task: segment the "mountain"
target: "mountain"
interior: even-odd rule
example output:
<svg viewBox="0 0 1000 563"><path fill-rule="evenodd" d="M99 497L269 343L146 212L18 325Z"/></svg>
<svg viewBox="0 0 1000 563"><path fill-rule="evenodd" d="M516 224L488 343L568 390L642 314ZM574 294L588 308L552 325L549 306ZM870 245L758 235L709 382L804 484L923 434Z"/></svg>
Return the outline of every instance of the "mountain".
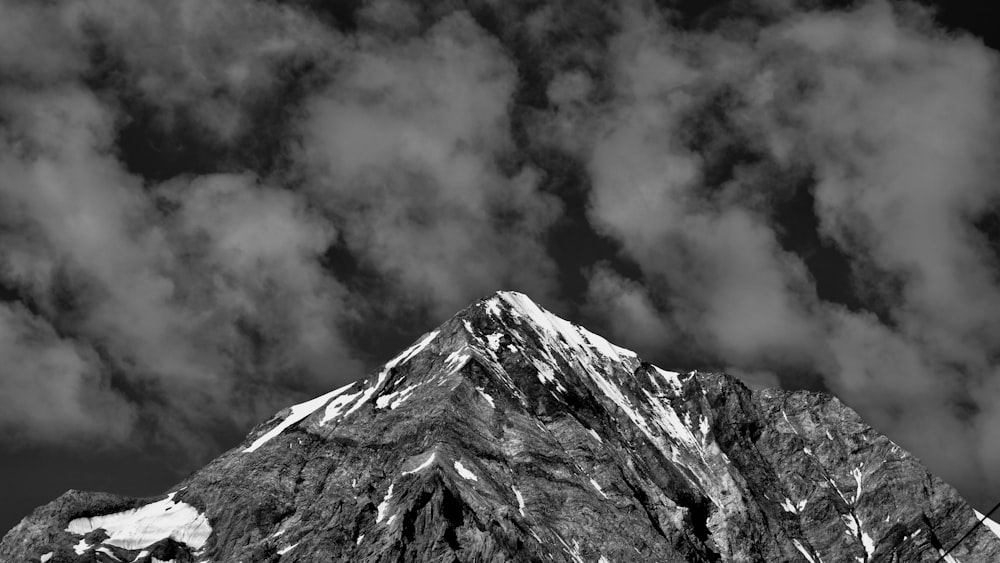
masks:
<svg viewBox="0 0 1000 563"><path fill-rule="evenodd" d="M832 396L810 392L752 391L725 374L668 372L586 330L549 313L520 293L500 292L469 307L423 337L368 378L282 411L253 430L242 445L224 454L159 498L139 499L71 490L26 518L0 541L0 562L202 563L452 561L681 562L933 562L977 521L975 512L955 491ZM989 526L980 526L946 560L963 563L1000 561L1000 536Z"/></svg>

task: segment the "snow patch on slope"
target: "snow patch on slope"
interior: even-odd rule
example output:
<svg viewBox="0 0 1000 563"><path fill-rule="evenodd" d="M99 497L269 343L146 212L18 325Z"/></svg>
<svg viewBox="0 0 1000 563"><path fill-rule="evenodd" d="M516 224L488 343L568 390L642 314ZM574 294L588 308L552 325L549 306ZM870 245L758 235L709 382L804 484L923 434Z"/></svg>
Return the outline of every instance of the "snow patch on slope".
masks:
<svg viewBox="0 0 1000 563"><path fill-rule="evenodd" d="M445 369L449 375L454 373L465 366L465 365L471 357L471 355L467 348L463 348L452 352L445 360Z"/></svg>
<svg viewBox="0 0 1000 563"><path fill-rule="evenodd" d="M603 490L595 479L591 478L590 483L595 490L602 495L602 497L606 499L609 498L608 496Z"/></svg>
<svg viewBox="0 0 1000 563"><path fill-rule="evenodd" d="M522 494L517 488L512 485L511 487L515 495L518 504L520 516L525 517L525 512L524 512L526 505Z"/></svg>
<svg viewBox="0 0 1000 563"><path fill-rule="evenodd" d="M983 524L996 536L1000 539L1000 524L993 520L989 518L985 518ZM974 512L978 520L984 520L984 514L974 509Z"/></svg>
<svg viewBox="0 0 1000 563"><path fill-rule="evenodd" d="M298 543L295 543L278 550L277 549L277 554L279 555L283 555L289 552L295 548L296 546L297 548Z"/></svg>
<svg viewBox="0 0 1000 563"><path fill-rule="evenodd" d="M358 391L359 392L348 394L343 394L336 397L327 405L324 414L321 424L325 424L341 415L346 408L358 397L364 393L363 389Z"/></svg>
<svg viewBox="0 0 1000 563"><path fill-rule="evenodd" d="M90 549L90 545L85 538L82 538L73 548L77 555L82 555L86 553Z"/></svg>
<svg viewBox="0 0 1000 563"><path fill-rule="evenodd" d="M617 362L623 362L624 358L637 359L637 353L614 345L602 337L544 310L525 295L517 292L501 292L497 295L509 304L515 313L526 318L556 338L560 337L572 347L584 350L595 350L599 353ZM495 302L495 297L487 302ZM490 306L491 312L494 307Z"/></svg>
<svg viewBox="0 0 1000 563"><path fill-rule="evenodd" d="M653 366L655 372L659 374L673 390L678 391L682 390L682 385L680 381L678 372L668 371L655 366Z"/></svg>
<svg viewBox="0 0 1000 563"><path fill-rule="evenodd" d="M536 367L538 379L545 384L555 384L560 392L564 390L557 375L565 366L582 375L593 384L596 392L605 396L663 453L676 463L683 463L678 446L694 455L695 466L688 466L703 489L717 488L711 482L712 473L707 456L721 454L709 441L710 421L703 417L692 426L690 413L685 412L683 421L669 399L669 395L676 396L683 388L680 374L653 367L649 375L654 388L661 392L654 394L644 388L638 398L625 393L621 378L634 373L641 365L634 352L610 344L606 340L543 309L522 294L502 291L485 303L489 311L502 310L500 302L507 304L506 311L520 323L528 325L539 340L538 347L530 346L525 350L534 350L534 354L526 357ZM515 329L508 336L527 344ZM716 505L721 505L718 499L712 498ZM497 319L503 320L497 312Z"/></svg>
<svg viewBox="0 0 1000 563"><path fill-rule="evenodd" d="M495 408L495 401L493 397L485 391L484 387L475 387L479 393L487 402L491 408Z"/></svg>
<svg viewBox="0 0 1000 563"><path fill-rule="evenodd" d="M490 349L495 352L499 350L501 343L501 341L504 337L503 333L495 333L487 336L487 344Z"/></svg>
<svg viewBox="0 0 1000 563"><path fill-rule="evenodd" d="M407 386L399 390L379 396L376 400L376 409L383 409L387 407L393 410L397 408L410 397L414 390L424 383L419 382Z"/></svg>
<svg viewBox="0 0 1000 563"><path fill-rule="evenodd" d="M533 363L537 371L536 375L539 381L544 384L548 383L555 384L557 389L561 392L565 393L566 391L565 387L558 381L554 374L554 371L551 366L539 361L533 360Z"/></svg>
<svg viewBox="0 0 1000 563"><path fill-rule="evenodd" d="M853 501L853 503L857 503L861 496L862 492L862 466L859 466L852 470L852 475L857 483L857 487Z"/></svg>
<svg viewBox="0 0 1000 563"><path fill-rule="evenodd" d="M111 550L112 549L102 546L96 549L97 552L102 553L116 561L122 561L118 557L117 558Z"/></svg>
<svg viewBox="0 0 1000 563"><path fill-rule="evenodd" d="M810 553L802 544L798 539L793 539L793 544L797 549L806 559L810 563L817 563Z"/></svg>
<svg viewBox="0 0 1000 563"><path fill-rule="evenodd" d="M454 467L455 469L461 477L467 480L478 481L478 477L471 471L466 468L460 461L454 461Z"/></svg>
<svg viewBox="0 0 1000 563"><path fill-rule="evenodd" d="M421 471L431 466L435 460L436 456L436 452L432 452L430 456L425 461L415 468L411 470L402 472L401 475L408 475L416 473Z"/></svg>
<svg viewBox="0 0 1000 563"><path fill-rule="evenodd" d="M249 446L242 451L245 453L253 452L272 439L280 434L293 425L305 419L332 399L336 397L354 385L353 382L314 399L292 406L289 415L279 424L261 436Z"/></svg>
<svg viewBox="0 0 1000 563"><path fill-rule="evenodd" d="M400 365L404 364L423 350L435 339L438 334L437 329L425 335L419 340L383 366L378 375L377 379L371 386L364 390L361 396L343 416L348 416L354 412L371 399L381 388L388 376L391 370ZM329 408L324 418L324 423L340 415L339 407L333 414Z"/></svg>
<svg viewBox="0 0 1000 563"><path fill-rule="evenodd" d="M207 518L191 505L173 500L176 493L170 493L167 498L132 510L106 515L72 520L66 529L70 533L83 535L102 528L111 536L102 543L131 550L140 549L167 538L183 543L197 550L203 547L212 531Z"/></svg>
<svg viewBox="0 0 1000 563"><path fill-rule="evenodd" d="M393 493L394 483L390 483L382 502L378 505L377 510L376 523L381 522L385 515L385 514L389 507L389 501L391 500Z"/></svg>

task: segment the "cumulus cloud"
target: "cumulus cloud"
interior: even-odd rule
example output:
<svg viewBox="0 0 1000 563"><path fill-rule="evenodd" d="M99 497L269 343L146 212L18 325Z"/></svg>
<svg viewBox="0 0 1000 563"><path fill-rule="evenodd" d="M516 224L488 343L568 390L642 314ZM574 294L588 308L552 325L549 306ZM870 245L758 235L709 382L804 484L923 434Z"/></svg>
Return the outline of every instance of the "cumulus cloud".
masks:
<svg viewBox="0 0 1000 563"><path fill-rule="evenodd" d="M96 72L107 72L116 87L134 89L144 104L156 108L156 120L162 128L176 127L179 120L220 142L233 141L252 132L247 129L255 124L249 115L258 104L266 103L276 95L290 93L280 91L303 68L335 64L341 37L306 13L272 2L234 2L230 0L176 0L168 2L130 2L126 0L89 0L65 10L67 23L85 34L84 45L94 48L97 44L110 56Z"/></svg>
<svg viewBox="0 0 1000 563"><path fill-rule="evenodd" d="M403 297L425 299L440 318L498 287L516 287L545 299L554 293L554 267L539 240L556 216L559 202L537 190L540 172L529 165L505 164L515 149L510 136L509 110L518 72L496 39L485 33L467 14L448 15L422 35L394 43L363 35L360 48L348 56L328 89L311 99L302 122L303 148L299 157L306 167L306 188L342 231L347 246L384 276Z"/></svg>
<svg viewBox="0 0 1000 563"><path fill-rule="evenodd" d="M663 354L664 342L677 341L679 337L673 333L674 329L658 311L649 289L639 282L625 278L606 265L600 265L590 272L587 297L591 314L605 321L612 333L626 338L633 347L645 357L656 357Z"/></svg>
<svg viewBox="0 0 1000 563"><path fill-rule="evenodd" d="M664 346L683 345L673 334L693 335L704 356L755 374L776 373L786 385L796 386L795 374L812 371L880 428L916 451L952 483L982 479L990 460L977 441L992 422L997 395L977 392L994 375L991 363L997 356L997 262L972 222L997 204L996 163L997 56L972 38L936 31L927 13L910 5L870 2L849 11L792 11L766 24L745 21L723 33L708 30L680 33L656 13L626 13L613 53L618 74L614 101L582 117L604 133L585 148L594 181L590 212L595 225L618 240L643 270L645 287L652 292L644 318L654 315L665 325L683 328L664 332ZM821 300L802 256L784 249L780 207L805 176L813 193L819 234L835 245L851 266L855 292L869 312ZM627 324L611 323L624 339L639 339ZM604 302L626 316L635 301ZM608 279L599 272L590 281L599 296ZM971 492L977 495L998 483L991 483ZM725 138L740 144L735 154Z"/></svg>
<svg viewBox="0 0 1000 563"><path fill-rule="evenodd" d="M308 12L269 2L126 2L93 0L66 4L3 3L3 11L24 27L2 40L16 46L31 29L53 24L61 34L42 34L24 59L0 59L9 82L3 87L0 210L0 271L5 291L32 306L12 309L4 343L30 342L37 354L22 353L7 382L30 412L45 409L40 400L61 380L67 388L45 425L13 408L0 414L20 442L74 436L78 443L148 441L204 457L233 435L289 403L359 377L377 345L357 345L354 327L418 311L421 324L438 320L499 287L519 288L542 298L556 296L555 268L543 245L546 229L559 216L559 200L538 190L543 172L517 156L508 118L518 70L501 45L464 12L447 15L426 29L406 24L406 5L370 6L357 16L367 26L349 41ZM165 139L174 145L192 145L217 160L173 163L180 173L163 179L160 163L137 161L130 140L152 145ZM347 277L327 255L335 246L380 278L381 293ZM239 153L246 142L266 143L285 166L256 169L257 161ZM120 136L140 118L146 138ZM110 406L80 424L98 398ZM56 357L62 375L42 376Z"/></svg>
<svg viewBox="0 0 1000 563"><path fill-rule="evenodd" d="M2 304L0 308L0 353L4 360L4 373L0 380L0 428L9 439L41 444L61 444L68 440L89 439L96 433L107 436L110 442L121 440L128 436L136 415L134 407L110 389L107 376L96 353L83 344L60 337L53 328L21 306Z"/></svg>
<svg viewBox="0 0 1000 563"><path fill-rule="evenodd" d="M142 408L173 428L171 438L182 439L198 425L253 421L280 406L292 392L331 383L328 366L338 365L345 380L361 372L335 329L344 293L316 262L334 235L329 225L309 213L304 202L292 193L260 185L252 176L210 176L172 181L149 191L138 178L124 171L110 151L114 113L86 90L68 88L14 99L8 108L17 110L8 133L16 139L0 159L5 241L3 275L38 306L37 318L23 310L11 318L11 344L25 339L39 350L36 367L27 365L33 355L21 352L22 361L6 367L24 391L18 395L24 407L42 412L55 375L45 377L51 352L68 390L61 402L80 401L75 406L48 411L49 423L39 428L13 410L4 410L5 422L48 432L63 426L74 434L89 430L102 439L129 437L129 417L116 421L109 410L98 410L91 424L79 424L82 413L92 412L86 382L126 413ZM86 344L76 345L41 329L49 324L100 350L108 362L97 362ZM128 380L124 387L109 386L106 377L112 367Z"/></svg>
<svg viewBox="0 0 1000 563"><path fill-rule="evenodd" d="M613 46L612 56L616 57L618 96L608 111L595 117L602 131L590 149L589 161L594 187L591 197L591 216L595 225L621 241L647 275L651 285L663 294L660 316L697 344L737 365L773 361L792 364L804 360L802 350L817 344L818 333L810 324L808 310L815 297L801 261L780 249L767 216L750 206L723 200L706 191L706 157L683 143L689 115L698 111L701 94L712 91L714 78L704 76L663 21L640 13L627 13L622 35Z"/></svg>
<svg viewBox="0 0 1000 563"><path fill-rule="evenodd" d="M158 184L133 173L119 160L118 129L128 119L119 100L94 87L93 66L123 60L121 73L101 87L133 89L164 107L161 113L169 122L170 106L190 112L222 140L235 130L207 118L236 115L204 103L214 91L235 105L242 96L263 95L274 81L269 72L285 54L308 57L305 17L270 5L87 2L74 4L3 3L3 11L25 26L3 40L16 43L36 28L62 25L65 35L47 35L20 59L0 60L4 74L13 79L3 87L0 209L0 273L7 288L32 306L4 305L5 397L18 407L1 409L0 420L15 442L125 443L157 436L160 444L200 456L218 447L203 431L247 426L300 396L361 375L361 365L336 330L346 292L318 261L337 233L299 195L267 184L252 173L177 178ZM103 59L91 62L74 55L94 48L100 43Z"/></svg>

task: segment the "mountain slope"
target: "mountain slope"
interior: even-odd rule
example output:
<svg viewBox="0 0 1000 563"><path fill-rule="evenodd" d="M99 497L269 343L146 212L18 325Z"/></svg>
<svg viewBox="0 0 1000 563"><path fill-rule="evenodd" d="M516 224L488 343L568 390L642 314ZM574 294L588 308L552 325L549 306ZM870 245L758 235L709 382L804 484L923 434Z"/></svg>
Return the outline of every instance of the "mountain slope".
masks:
<svg viewBox="0 0 1000 563"><path fill-rule="evenodd" d="M933 561L975 522L975 513L954 491L833 397L810 392L751 391L725 374L667 372L640 360L636 355L543 310L520 293L502 292L471 306L425 336L370 377L287 409L256 428L241 446L223 455L160 498L134 499L71 491L23 520L0 542L0 561L269 562L356 561L797 561L818 562ZM1000 538L982 526L953 553L954 562L1000 561Z"/></svg>

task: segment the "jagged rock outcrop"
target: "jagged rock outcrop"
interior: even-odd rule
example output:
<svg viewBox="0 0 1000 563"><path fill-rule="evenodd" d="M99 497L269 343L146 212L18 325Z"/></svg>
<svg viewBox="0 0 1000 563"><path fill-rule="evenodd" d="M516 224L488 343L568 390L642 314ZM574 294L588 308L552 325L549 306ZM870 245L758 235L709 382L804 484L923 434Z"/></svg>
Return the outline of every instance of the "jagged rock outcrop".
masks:
<svg viewBox="0 0 1000 563"><path fill-rule="evenodd" d="M474 304L422 338L367 379L290 408L257 427L245 441L157 499L134 499L71 491L26 518L0 542L0 562L211 562L568 561L572 562L681 561L931 562L977 521L974 512L951 487L928 473L915 458L876 432L834 397L809 392L751 391L726 374L667 372L587 331L544 311L521 294L504 292ZM952 554L961 563L1000 561L1000 537L982 526Z"/></svg>

